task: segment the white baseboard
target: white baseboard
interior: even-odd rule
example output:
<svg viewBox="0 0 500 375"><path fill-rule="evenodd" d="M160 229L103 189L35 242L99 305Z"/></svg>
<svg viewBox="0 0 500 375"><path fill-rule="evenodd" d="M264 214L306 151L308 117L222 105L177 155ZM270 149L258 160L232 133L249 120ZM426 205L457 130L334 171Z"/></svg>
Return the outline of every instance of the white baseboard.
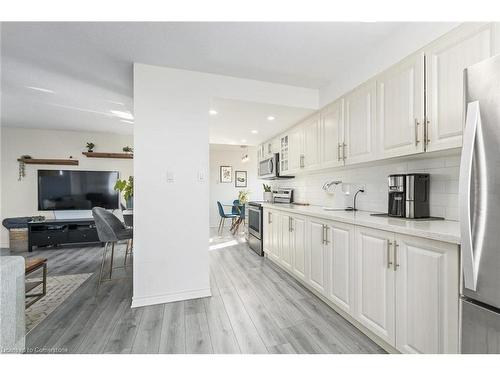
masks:
<svg viewBox="0 0 500 375"><path fill-rule="evenodd" d="M168 303L173 302L193 299L207 297L211 297L211 292L210 288L175 293L158 295L138 297L133 296L131 308Z"/></svg>

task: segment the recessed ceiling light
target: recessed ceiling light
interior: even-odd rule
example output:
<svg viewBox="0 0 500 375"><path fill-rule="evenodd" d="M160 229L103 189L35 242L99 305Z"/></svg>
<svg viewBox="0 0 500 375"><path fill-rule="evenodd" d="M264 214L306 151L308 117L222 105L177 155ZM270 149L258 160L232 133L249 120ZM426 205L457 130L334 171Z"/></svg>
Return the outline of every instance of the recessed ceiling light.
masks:
<svg viewBox="0 0 500 375"><path fill-rule="evenodd" d="M273 116L269 116L268 115L267 120L271 121L275 120L275 117Z"/></svg>
<svg viewBox="0 0 500 375"><path fill-rule="evenodd" d="M29 88L29 89L41 92L48 93L54 93L56 92L52 90L39 87L29 86L26 87Z"/></svg>
<svg viewBox="0 0 500 375"><path fill-rule="evenodd" d="M212 109L210 109L209 112L210 115L217 115L218 113L216 110Z"/></svg>
<svg viewBox="0 0 500 375"><path fill-rule="evenodd" d="M241 143L245 143L248 141L246 139L242 139L241 142Z"/></svg>
<svg viewBox="0 0 500 375"><path fill-rule="evenodd" d="M129 112L123 111L112 110L109 112L116 116L126 120L132 120L134 119L133 115Z"/></svg>
<svg viewBox="0 0 500 375"><path fill-rule="evenodd" d="M258 134L258 130L252 130L251 133L254 134Z"/></svg>
<svg viewBox="0 0 500 375"><path fill-rule="evenodd" d="M124 120L122 119L119 121L130 124L134 124L134 122L129 120Z"/></svg>

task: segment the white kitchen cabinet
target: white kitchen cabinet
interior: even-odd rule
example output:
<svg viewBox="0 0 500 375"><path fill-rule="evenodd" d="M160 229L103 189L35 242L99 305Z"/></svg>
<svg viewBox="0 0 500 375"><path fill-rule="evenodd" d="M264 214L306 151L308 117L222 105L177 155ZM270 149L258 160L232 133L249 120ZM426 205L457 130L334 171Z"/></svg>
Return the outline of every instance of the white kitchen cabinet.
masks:
<svg viewBox="0 0 500 375"><path fill-rule="evenodd" d="M320 139L320 120L318 115L315 115L306 120L303 126L304 145L304 149L302 165L304 170L314 170L320 166L320 153L319 149Z"/></svg>
<svg viewBox="0 0 500 375"><path fill-rule="evenodd" d="M352 164L374 160L376 159L376 81L370 81L345 96L345 140L342 151L346 164Z"/></svg>
<svg viewBox="0 0 500 375"><path fill-rule="evenodd" d="M396 239L396 245L394 252L396 287L396 348L403 353L458 353L458 306L459 264L457 246L436 241L397 234Z"/></svg>
<svg viewBox="0 0 500 375"><path fill-rule="evenodd" d="M281 251L280 256L280 260L283 265L288 269L292 270L293 253L294 241L292 234L292 223L293 217L283 212L280 216L280 223L279 234Z"/></svg>
<svg viewBox="0 0 500 375"><path fill-rule="evenodd" d="M271 259L275 260L279 260L281 255L280 252L280 225L281 227L280 218L281 215L276 211L272 210L266 210L264 217L264 241L263 245L264 247L264 251Z"/></svg>
<svg viewBox="0 0 500 375"><path fill-rule="evenodd" d="M293 272L296 276L303 280L307 279L306 278L306 220L304 217L294 216L293 215L291 223L291 232Z"/></svg>
<svg viewBox="0 0 500 375"><path fill-rule="evenodd" d="M395 234L375 229L362 227L356 227L355 271L356 287L356 308L355 317L362 324L391 345L395 346L395 278L391 254Z"/></svg>
<svg viewBox="0 0 500 375"><path fill-rule="evenodd" d="M331 242L327 248L327 270L328 280L327 297L340 308L350 314L354 314L354 281L354 235L355 229L353 225L336 222L332 222L327 231L327 240Z"/></svg>
<svg viewBox="0 0 500 375"><path fill-rule="evenodd" d="M280 174L286 174L289 170L289 135L287 134L283 134L285 135L280 136L280 147L279 156L280 170Z"/></svg>
<svg viewBox="0 0 500 375"><path fill-rule="evenodd" d="M424 151L424 53L417 53L377 77L377 114L378 158L386 158L420 153Z"/></svg>
<svg viewBox="0 0 500 375"><path fill-rule="evenodd" d="M311 218L308 225L309 229L307 239L308 244L307 251L308 258L307 261L308 266L307 279L308 283L315 289L324 295L327 285L326 270L327 265L326 260L327 247L331 244L327 242L327 226L324 221L315 218Z"/></svg>
<svg viewBox="0 0 500 375"><path fill-rule="evenodd" d="M344 164L342 153L342 148L344 141L343 130L344 132L344 100L340 99L322 110L320 116L319 147L321 168L328 168L340 166Z"/></svg>
<svg viewBox="0 0 500 375"><path fill-rule="evenodd" d="M287 174L293 174L299 172L303 167L304 145L304 131L303 126L300 124L290 131L289 136L289 169Z"/></svg>
<svg viewBox="0 0 500 375"><path fill-rule="evenodd" d="M464 102L463 72L465 68L494 55L495 51L495 25L490 23L485 25L471 24L466 24L441 38L425 49L426 61L426 94L427 128L426 151L432 151L440 150L462 146L462 141Z"/></svg>

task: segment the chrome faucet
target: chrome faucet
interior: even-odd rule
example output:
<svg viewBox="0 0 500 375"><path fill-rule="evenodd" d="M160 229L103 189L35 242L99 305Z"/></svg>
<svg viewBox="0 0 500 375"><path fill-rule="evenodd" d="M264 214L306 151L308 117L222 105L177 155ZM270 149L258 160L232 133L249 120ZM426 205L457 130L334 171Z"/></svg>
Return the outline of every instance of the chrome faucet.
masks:
<svg viewBox="0 0 500 375"><path fill-rule="evenodd" d="M353 207L348 207L347 206L346 211L357 211L356 204L356 199L358 194L360 193L364 193L366 191L363 189L358 189L354 196L353 203Z"/></svg>

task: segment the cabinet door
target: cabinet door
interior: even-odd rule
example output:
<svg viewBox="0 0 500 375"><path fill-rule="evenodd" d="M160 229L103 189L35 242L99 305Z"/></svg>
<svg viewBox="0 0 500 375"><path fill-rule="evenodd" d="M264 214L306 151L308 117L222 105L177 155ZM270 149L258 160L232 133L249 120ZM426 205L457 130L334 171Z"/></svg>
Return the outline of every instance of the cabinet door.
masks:
<svg viewBox="0 0 500 375"><path fill-rule="evenodd" d="M395 273L396 281L396 348L404 353L458 353L458 347L459 266L458 261L458 246L425 239L400 235L396 235L395 261L397 268Z"/></svg>
<svg viewBox="0 0 500 375"><path fill-rule="evenodd" d="M366 327L390 344L394 346L395 342L395 321L394 317L395 301L394 271L391 263L394 234L369 228L356 227L356 247L355 262L356 284L356 318Z"/></svg>
<svg viewBox="0 0 500 375"><path fill-rule="evenodd" d="M332 104L322 111L321 115L320 140L321 168L327 168L339 166L344 164L341 152L341 149L343 141L343 130L344 126L343 111L343 99L340 99Z"/></svg>
<svg viewBox="0 0 500 375"><path fill-rule="evenodd" d="M264 209L263 214L263 249L265 253L269 256L272 252L273 248L272 247L272 237L271 216L272 214L270 210L266 209Z"/></svg>
<svg viewBox="0 0 500 375"><path fill-rule="evenodd" d="M375 125L376 85L374 81L361 86L349 94L345 98L345 143L343 152L346 158L345 163L350 164L374 160L376 156L375 151L376 142Z"/></svg>
<svg viewBox="0 0 500 375"><path fill-rule="evenodd" d="M334 223L329 226L327 235L328 247L327 245L328 277L329 282L328 293L328 298L342 309L351 314L354 313L354 258L353 250L354 246L354 226L340 223Z"/></svg>
<svg viewBox="0 0 500 375"><path fill-rule="evenodd" d="M304 134L303 127L300 125L292 129L290 133L289 140L289 173L291 174L296 173L303 168L304 138Z"/></svg>
<svg viewBox="0 0 500 375"><path fill-rule="evenodd" d="M280 152L279 150L280 174L286 175L289 170L289 136L290 135L286 134L280 137Z"/></svg>
<svg viewBox="0 0 500 375"><path fill-rule="evenodd" d="M424 127L424 53L418 53L392 68L377 78L377 121L379 158L386 158L414 154L424 151L423 131Z"/></svg>
<svg viewBox="0 0 500 375"><path fill-rule="evenodd" d="M319 155L319 116L314 116L305 123L304 130L304 162L303 160L304 169L309 170L314 169L319 167L320 160Z"/></svg>
<svg viewBox="0 0 500 375"><path fill-rule="evenodd" d="M427 105L427 125L428 131L426 149L430 151L440 150L462 146L462 140L464 101L463 72L465 68L481 61L493 55L494 51L493 38L493 24L488 24L479 28L476 24L466 24L439 39L425 51L426 59Z"/></svg>
<svg viewBox="0 0 500 375"><path fill-rule="evenodd" d="M282 264L287 268L292 269L292 248L293 244L292 239L292 217L289 215L281 213L280 218L280 246L281 250L280 259Z"/></svg>
<svg viewBox="0 0 500 375"><path fill-rule="evenodd" d="M311 219L309 223L308 264L308 280L309 284L321 293L325 293L326 281L326 275L325 268L326 270L325 253L325 227L324 223L315 219Z"/></svg>
<svg viewBox="0 0 500 375"><path fill-rule="evenodd" d="M272 247L271 256L274 260L279 260L281 257L281 248L280 243L281 231L280 214L276 211L272 211L271 214L271 225L270 223L271 229L271 249Z"/></svg>
<svg viewBox="0 0 500 375"><path fill-rule="evenodd" d="M306 275L306 222L304 218L300 217L292 217L292 246L293 252L292 256L293 264L293 271L300 279L305 279Z"/></svg>

